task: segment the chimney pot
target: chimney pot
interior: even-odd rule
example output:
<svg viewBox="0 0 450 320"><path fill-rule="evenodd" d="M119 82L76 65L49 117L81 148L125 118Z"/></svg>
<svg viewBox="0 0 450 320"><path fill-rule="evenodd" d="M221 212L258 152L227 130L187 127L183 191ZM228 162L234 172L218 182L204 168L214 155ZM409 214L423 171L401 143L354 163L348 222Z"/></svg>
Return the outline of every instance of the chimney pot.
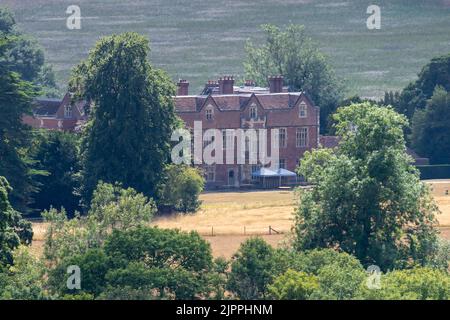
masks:
<svg viewBox="0 0 450 320"><path fill-rule="evenodd" d="M245 86L252 87L256 86L255 85L255 82L252 80L245 80Z"/></svg>
<svg viewBox="0 0 450 320"><path fill-rule="evenodd" d="M187 96L189 92L189 83L187 80L183 79L179 79L178 83L177 84L178 89L177 91L177 95L180 96Z"/></svg>

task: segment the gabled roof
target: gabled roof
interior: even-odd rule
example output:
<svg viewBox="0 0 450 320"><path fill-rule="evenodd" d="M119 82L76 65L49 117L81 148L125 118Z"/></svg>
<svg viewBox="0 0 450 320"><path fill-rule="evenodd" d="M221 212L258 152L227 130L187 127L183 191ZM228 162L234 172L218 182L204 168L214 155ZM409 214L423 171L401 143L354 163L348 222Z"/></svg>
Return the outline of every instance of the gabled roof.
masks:
<svg viewBox="0 0 450 320"><path fill-rule="evenodd" d="M328 136L320 135L319 140L320 145L324 148L335 148L339 146L340 137L338 136Z"/></svg>
<svg viewBox="0 0 450 320"><path fill-rule="evenodd" d="M204 104L208 96L177 96L175 97L174 98L174 102L176 110L182 112L195 112L199 110Z"/></svg>
<svg viewBox="0 0 450 320"><path fill-rule="evenodd" d="M60 109L68 105L72 105L80 116L83 117L85 116L85 107L88 107L90 105L85 101L72 101L71 95L67 92L63 98L64 99L42 98L38 98L34 100L33 107L33 114L37 117L59 118L57 117L62 115Z"/></svg>
<svg viewBox="0 0 450 320"><path fill-rule="evenodd" d="M43 117L55 117L61 103L61 100L59 99L41 98L37 98L34 103L33 108L33 113L38 116Z"/></svg>
<svg viewBox="0 0 450 320"><path fill-rule="evenodd" d="M273 109L282 109L294 107L301 94L299 93L273 93L271 94L260 94L256 96L260 103L263 108L268 110Z"/></svg>
<svg viewBox="0 0 450 320"><path fill-rule="evenodd" d="M301 98L301 97L305 97L312 106L313 104L309 97L302 92L291 93L283 92L284 93L242 94L214 95L202 96L178 96L174 97L175 109L179 112L197 112L201 110L208 100L212 100L213 104L215 104L220 111L238 111L245 108L253 97L254 97L262 108L268 110L276 110L290 108L294 107Z"/></svg>
<svg viewBox="0 0 450 320"><path fill-rule="evenodd" d="M218 108L222 111L234 110L237 111L244 107L250 99L251 95L238 95L232 94L234 95L229 95L211 96L211 97L215 102Z"/></svg>

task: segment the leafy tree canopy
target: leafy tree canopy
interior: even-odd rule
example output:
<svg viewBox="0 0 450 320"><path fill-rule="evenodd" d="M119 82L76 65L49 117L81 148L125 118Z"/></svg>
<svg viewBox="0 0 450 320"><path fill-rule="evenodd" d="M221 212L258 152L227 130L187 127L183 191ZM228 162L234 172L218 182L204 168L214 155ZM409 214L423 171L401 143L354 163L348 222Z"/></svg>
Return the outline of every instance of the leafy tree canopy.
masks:
<svg viewBox="0 0 450 320"><path fill-rule="evenodd" d="M244 64L247 78L251 79L260 85L265 86L267 82L267 76L283 75L285 84L292 91L305 91L309 94L316 105L320 107L320 123L322 132L326 132L330 115L335 111L342 96L342 86L336 77L334 71L323 53L319 50L317 45L308 37L303 26L297 25L289 25L284 31L273 25L263 25L262 28L265 33L265 42L258 47L250 42L246 45L247 58Z"/></svg>
<svg viewBox="0 0 450 320"><path fill-rule="evenodd" d="M296 217L296 247L300 250L316 248L337 248L354 255L365 265L375 264L384 269L407 266L412 263L425 264L433 250L436 239L435 214L439 211L426 186L420 181L418 172L411 164L411 158L406 154L403 128L407 123L405 117L386 107L363 103L340 108L334 118L336 122L335 129L341 140L338 150L316 150L306 153L298 170L315 187L300 191L300 202Z"/></svg>
<svg viewBox="0 0 450 320"><path fill-rule="evenodd" d="M35 135L33 146L30 151L36 162L35 167L47 173L34 179L39 183L39 190L34 197L33 208L40 211L47 210L51 207L58 208L64 207L69 215L73 216L76 211L82 211L79 205L80 199L78 194L80 187L80 179L79 174L80 170L79 147L79 139L77 135L68 132L56 131L38 131Z"/></svg>
<svg viewBox="0 0 450 320"><path fill-rule="evenodd" d="M188 166L171 164L166 167L163 180L160 187L159 193L160 203L160 207L166 208L183 212L193 212L197 211L201 204L199 197L200 193L203 191L204 185L204 179L199 170L199 169Z"/></svg>
<svg viewBox="0 0 450 320"><path fill-rule="evenodd" d="M416 81L412 82L404 88L400 95L401 96L393 101L397 111L405 115L411 120L416 110L425 108L427 104L427 100L431 98L437 85L438 86L442 86L446 91L450 91L450 54L434 58L421 70Z"/></svg>
<svg viewBox="0 0 450 320"><path fill-rule="evenodd" d="M46 96L57 97L60 93L57 87L54 73L52 67L45 62L45 58L44 51L35 39L23 33L18 27L13 14L7 7L0 6L0 36L7 36L11 39L3 56L0 57L0 61L7 62L10 66L12 71L17 72L23 80L31 82L42 90L41 94Z"/></svg>
<svg viewBox="0 0 450 320"><path fill-rule="evenodd" d="M427 103L425 109L420 109L415 111L412 121L412 128L411 141L412 145L419 154L430 158L430 162L437 164L442 163L446 164L450 163L450 92L446 91L444 87L437 86L431 98Z"/></svg>
<svg viewBox="0 0 450 320"><path fill-rule="evenodd" d="M37 173L33 168L33 163L27 153L27 149L31 143L31 129L21 121L24 114L31 114L31 103L33 98L36 94L36 88L29 82L23 80L18 73L13 71L10 64L2 58L6 55L8 45L11 43L11 38L0 35L0 143L0 175L6 177L13 189L10 198L14 208L24 213L28 213L32 194L36 191L36 187L33 178Z"/></svg>
<svg viewBox="0 0 450 320"><path fill-rule="evenodd" d="M11 189L6 179L0 176L0 266L13 263L13 250L18 247L21 243L26 244L30 244L32 239L33 234L30 223L22 219L21 215L10 206L8 196Z"/></svg>
<svg viewBox="0 0 450 320"><path fill-rule="evenodd" d="M93 191L99 180L110 183L120 182L125 187L131 187L151 197L155 197L158 184L170 154L170 136L177 122L173 104L174 84L163 71L152 68L147 59L150 50L148 40L135 33L126 33L119 35L115 35L101 39L90 53L88 59L80 64L75 70L71 82L71 87L78 95L92 102L91 117L85 131L81 149L83 165L83 195L85 203L89 203Z"/></svg>
<svg viewBox="0 0 450 320"><path fill-rule="evenodd" d="M48 224L45 240L44 255L49 265L56 265L61 261L78 254L83 254L90 249L101 248L111 232L115 230L132 230L137 227L149 222L156 211L156 206L153 200L148 198L141 194L130 188L124 189L118 184L112 185L110 184L100 183L94 193L91 205L91 209L86 216L76 216L75 219L68 220L65 210L59 211L55 209L51 209L42 213L45 220Z"/></svg>

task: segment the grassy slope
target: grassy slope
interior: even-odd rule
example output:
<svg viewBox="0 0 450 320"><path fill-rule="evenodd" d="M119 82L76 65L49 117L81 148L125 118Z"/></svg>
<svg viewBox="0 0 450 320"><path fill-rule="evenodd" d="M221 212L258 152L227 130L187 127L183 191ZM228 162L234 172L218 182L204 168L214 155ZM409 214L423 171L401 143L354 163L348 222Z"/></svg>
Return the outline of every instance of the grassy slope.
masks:
<svg viewBox="0 0 450 320"><path fill-rule="evenodd" d="M414 78L421 66L434 56L450 52L450 0L405 0L375 1L381 8L383 29L371 31L366 29L366 9L369 2L357 0L339 1L313 0L254 0L250 1L234 0L132 0L78 0L83 15L82 30L72 31L65 28L66 6L75 3L71 0L0 0L15 10L19 22L26 31L36 36L47 50L49 61L54 64L60 83L66 82L70 68L84 58L89 50L100 36L131 30L148 35L152 42L152 60L154 64L167 70L174 79L181 77L189 79L195 88L199 89L206 79L225 74L243 75L242 61L244 57L244 44L247 39L259 40L262 36L257 27L265 22L280 25L291 23L304 24L309 32L330 57L339 75L346 79L350 92L372 97L382 95L384 90L401 88Z"/></svg>

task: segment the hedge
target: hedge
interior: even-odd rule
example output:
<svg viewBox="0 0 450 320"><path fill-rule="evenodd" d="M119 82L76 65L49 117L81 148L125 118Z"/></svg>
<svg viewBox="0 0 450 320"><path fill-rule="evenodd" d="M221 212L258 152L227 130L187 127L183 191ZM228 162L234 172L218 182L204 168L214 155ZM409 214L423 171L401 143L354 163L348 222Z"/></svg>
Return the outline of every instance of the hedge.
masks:
<svg viewBox="0 0 450 320"><path fill-rule="evenodd" d="M441 165L420 165L416 167L420 170L420 175L421 179L425 180L430 179L450 179L450 164L445 164Z"/></svg>

